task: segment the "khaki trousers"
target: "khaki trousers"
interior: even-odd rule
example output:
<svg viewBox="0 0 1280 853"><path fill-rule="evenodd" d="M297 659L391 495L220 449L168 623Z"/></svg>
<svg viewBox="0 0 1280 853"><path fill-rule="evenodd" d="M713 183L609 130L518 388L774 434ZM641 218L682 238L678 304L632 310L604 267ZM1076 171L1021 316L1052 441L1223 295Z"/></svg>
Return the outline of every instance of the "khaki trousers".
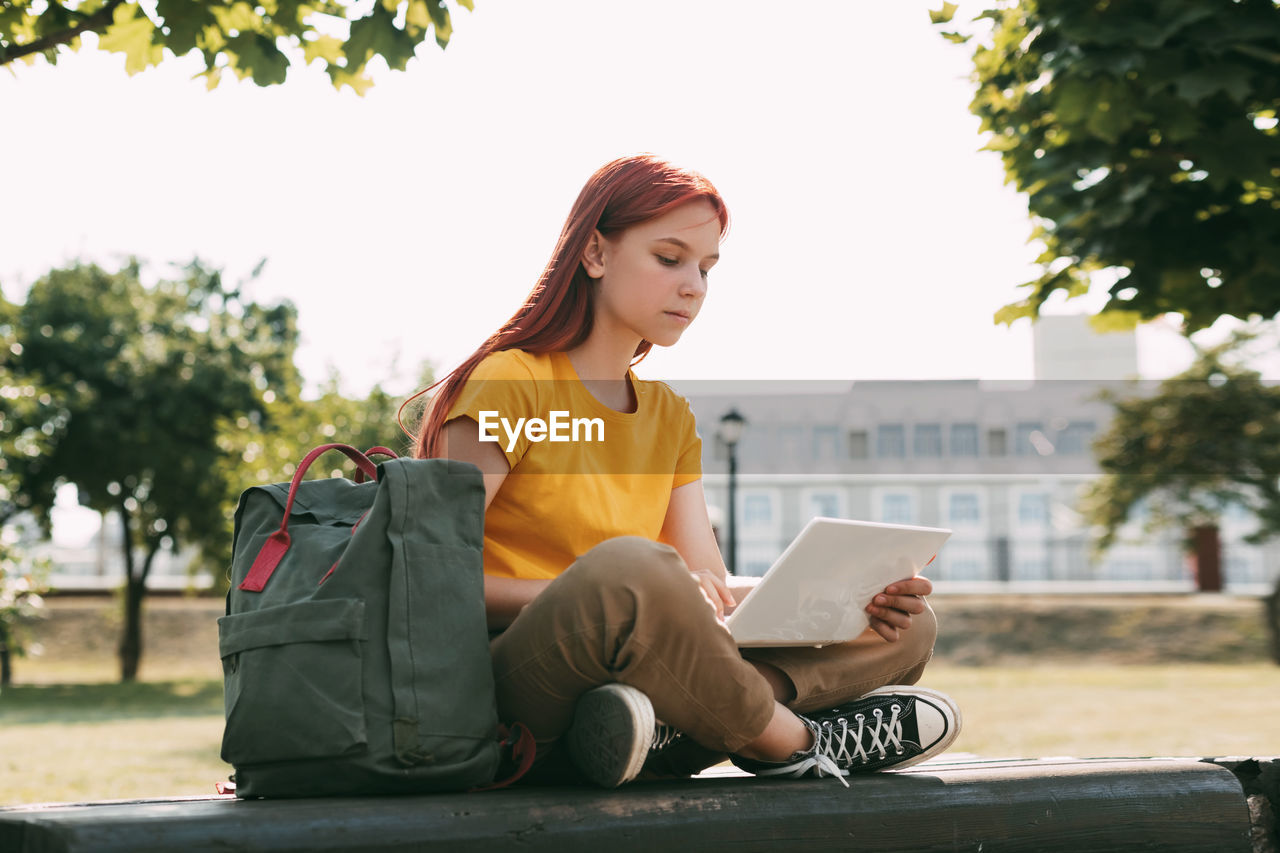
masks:
<svg viewBox="0 0 1280 853"><path fill-rule="evenodd" d="M582 694L605 683L620 682L638 688L649 697L659 720L680 730L707 750L706 767L720 759L714 753L733 753L762 734L775 709L771 686L749 661L756 660L775 666L792 680L796 696L787 706L800 713L833 707L885 684L915 684L931 656L937 627L934 615L928 608L895 643L887 642L869 629L852 642L820 648L739 649L712 610L679 554L672 547L635 536L607 540L583 555L528 605L507 629L491 641L499 715L504 722L519 721L532 729L540 756L546 757L571 723L575 703Z"/></svg>

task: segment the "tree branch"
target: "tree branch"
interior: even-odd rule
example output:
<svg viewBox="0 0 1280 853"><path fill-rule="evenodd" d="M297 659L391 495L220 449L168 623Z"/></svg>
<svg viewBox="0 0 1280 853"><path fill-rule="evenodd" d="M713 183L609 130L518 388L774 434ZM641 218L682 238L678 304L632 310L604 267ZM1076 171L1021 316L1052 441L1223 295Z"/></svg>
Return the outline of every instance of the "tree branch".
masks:
<svg viewBox="0 0 1280 853"><path fill-rule="evenodd" d="M46 51L68 43L87 31L101 32L113 21L113 12L126 0L109 0L103 7L91 15L85 16L82 22L71 28L45 36L34 41L23 45L12 45L7 48L0 48L0 65L4 65L26 56Z"/></svg>

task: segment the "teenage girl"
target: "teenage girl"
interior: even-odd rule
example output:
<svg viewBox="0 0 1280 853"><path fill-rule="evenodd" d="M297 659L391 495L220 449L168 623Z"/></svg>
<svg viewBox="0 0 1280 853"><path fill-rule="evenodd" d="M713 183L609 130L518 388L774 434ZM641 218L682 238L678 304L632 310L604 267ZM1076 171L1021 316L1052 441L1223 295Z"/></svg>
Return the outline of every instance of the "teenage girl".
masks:
<svg viewBox="0 0 1280 853"><path fill-rule="evenodd" d="M647 154L611 161L590 178L574 204L550 261L521 309L439 385L419 432L415 455L468 461L481 468L486 488L484 557L486 606L500 718L531 728L543 770L566 762L599 785L615 786L638 776L648 761L650 772L694 772L729 755L738 766L760 775L835 775L915 764L945 749L957 734L961 716L949 698L914 685L931 656L937 624L924 598L933 591L929 580L915 576L890 585L869 605L870 628L853 642L820 648L738 649L723 623L736 599L709 521L701 479L701 446L688 403L663 383L638 380L631 367L654 346L673 346L701 311L728 222L727 207L708 179Z"/></svg>

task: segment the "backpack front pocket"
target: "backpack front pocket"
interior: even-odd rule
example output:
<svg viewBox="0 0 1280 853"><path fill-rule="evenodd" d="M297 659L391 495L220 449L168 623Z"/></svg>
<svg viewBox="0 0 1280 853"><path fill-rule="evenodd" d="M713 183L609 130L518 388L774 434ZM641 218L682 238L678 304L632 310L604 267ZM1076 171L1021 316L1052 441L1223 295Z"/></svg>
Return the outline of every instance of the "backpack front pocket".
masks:
<svg viewBox="0 0 1280 853"><path fill-rule="evenodd" d="M303 602L226 616L218 619L220 653L224 667L226 722L220 757L236 766L270 762L331 757L350 752L367 744L362 683L362 659L365 636L364 602L358 598Z"/></svg>

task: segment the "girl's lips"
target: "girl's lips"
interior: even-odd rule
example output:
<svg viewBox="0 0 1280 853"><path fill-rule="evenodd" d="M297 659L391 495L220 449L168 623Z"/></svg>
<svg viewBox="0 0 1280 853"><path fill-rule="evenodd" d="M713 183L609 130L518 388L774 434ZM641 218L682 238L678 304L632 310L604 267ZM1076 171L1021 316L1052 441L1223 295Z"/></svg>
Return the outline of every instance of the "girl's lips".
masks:
<svg viewBox="0 0 1280 853"><path fill-rule="evenodd" d="M691 318L689 314L682 312L668 311L664 313L668 316L677 319L682 322L687 323L691 321Z"/></svg>

